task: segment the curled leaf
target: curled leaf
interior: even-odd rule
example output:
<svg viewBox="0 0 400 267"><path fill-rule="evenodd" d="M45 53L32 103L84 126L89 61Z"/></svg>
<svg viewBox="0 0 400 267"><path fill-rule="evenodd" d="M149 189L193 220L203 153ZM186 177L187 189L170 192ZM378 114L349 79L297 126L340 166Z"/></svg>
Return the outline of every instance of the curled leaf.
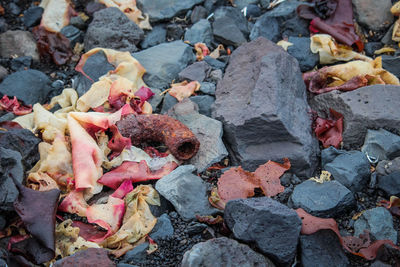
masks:
<svg viewBox="0 0 400 267"><path fill-rule="evenodd" d="M185 98L187 98L194 94L194 92L199 90L200 88L200 83L197 81L188 82L186 81L182 81L184 82L171 84L171 88L169 90L169 94L174 97L180 102L181 101Z"/></svg>
<svg viewBox="0 0 400 267"><path fill-rule="evenodd" d="M332 109L330 109L331 118L325 119L318 117L316 119L313 126L314 127L314 131L319 141L321 141L324 147L335 146L337 149L342 141L343 125L343 115L337 112Z"/></svg>
<svg viewBox="0 0 400 267"><path fill-rule="evenodd" d="M7 95L4 95L0 100L0 110L4 110L5 111L14 113L16 115L24 115L28 114L32 112L32 107L31 105L27 106L22 105L14 95L14 98L13 99L9 99Z"/></svg>
<svg viewBox="0 0 400 267"><path fill-rule="evenodd" d="M194 46L194 48L196 52L196 59L199 61L203 60L205 56L209 55L210 53L209 49L207 48L206 44L202 43L196 43Z"/></svg>

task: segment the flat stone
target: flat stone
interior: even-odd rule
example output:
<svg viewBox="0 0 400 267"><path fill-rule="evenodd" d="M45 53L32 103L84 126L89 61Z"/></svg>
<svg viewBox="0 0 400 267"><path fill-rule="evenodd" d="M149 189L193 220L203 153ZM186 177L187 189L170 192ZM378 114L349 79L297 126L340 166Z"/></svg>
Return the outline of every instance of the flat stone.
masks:
<svg viewBox="0 0 400 267"><path fill-rule="evenodd" d="M138 0L137 3L139 9L144 13L149 14L150 18L150 22L154 22L167 20L171 19L176 16L183 14L194 6L203 2L205 0L156 0L152 1L142 0Z"/></svg>
<svg viewBox="0 0 400 267"><path fill-rule="evenodd" d="M208 20L204 19L202 19L197 22L190 28L186 30L184 37L184 41L188 41L193 45L197 43L205 43L209 48L211 45L211 43L213 39L213 34L212 30L211 25Z"/></svg>
<svg viewBox="0 0 400 267"><path fill-rule="evenodd" d="M354 235L357 236L364 233L364 230L368 230L373 237L378 240L392 240L395 245L397 242L397 231L393 227L393 219L391 214L386 208L382 207L377 207L364 211L362 214L354 223Z"/></svg>
<svg viewBox="0 0 400 267"><path fill-rule="evenodd" d="M0 147L0 213L7 211L13 211L14 209L13 204L19 194L17 189L15 186L11 176L15 178L18 182L22 183L24 176L24 169L22 163L22 158L20 153L13 150Z"/></svg>
<svg viewBox="0 0 400 267"><path fill-rule="evenodd" d="M207 225L202 223L194 222L190 222L187 226L185 230L186 233L190 236L194 236L194 235L202 233L207 227Z"/></svg>
<svg viewBox="0 0 400 267"><path fill-rule="evenodd" d="M329 112L329 107L344 115L344 121L343 142L346 149L353 146L361 146L368 129L384 128L389 129L400 130L400 109L397 108L397 105L400 101L400 86L388 85L373 85L360 88L353 91L342 93L334 91L318 95L311 99L310 104L313 110L317 111L320 116L326 118Z"/></svg>
<svg viewBox="0 0 400 267"><path fill-rule="evenodd" d="M310 48L310 44L311 42L310 38L306 37L289 37L288 41L294 45L289 46L287 50L288 53L297 59L299 63L300 69L303 73L314 68L319 62L319 57L318 53L313 53Z"/></svg>
<svg viewBox="0 0 400 267"><path fill-rule="evenodd" d="M195 61L195 57L190 46L181 41L175 41L168 43L164 43L133 54L133 57L137 59L143 66L146 70L144 77L143 76L145 83L151 87L161 89L169 86L172 81L178 77L179 72L183 70L186 66Z"/></svg>
<svg viewBox="0 0 400 267"><path fill-rule="evenodd" d="M280 32L280 25L277 19L269 16L267 12L265 14L259 17L256 21L251 31L250 36L249 35L250 40L254 40L260 37L263 37L274 42L278 42L279 41L281 37Z"/></svg>
<svg viewBox="0 0 400 267"><path fill-rule="evenodd" d="M39 24L43 14L44 10L42 7L36 6L34 6L29 8L24 12L23 21L25 26L27 27L31 27L35 26Z"/></svg>
<svg viewBox="0 0 400 267"><path fill-rule="evenodd" d="M17 54L18 57L23 56L30 56L34 61L39 61L39 56L35 40L34 39L32 33L25 31L17 30L15 31L8 31L0 34L0 57L6 58L10 58Z"/></svg>
<svg viewBox="0 0 400 267"><path fill-rule="evenodd" d="M192 173L197 169L192 165L184 165L179 167L167 175L158 180L155 187L157 191L173 204L176 210L182 218L183 220L188 221L196 218L195 215L211 215L219 212L209 204L207 190L207 184L199 177Z"/></svg>
<svg viewBox="0 0 400 267"><path fill-rule="evenodd" d="M117 264L109 259L107 250L102 248L87 248L89 249L79 251L72 255L56 261L54 264L54 267L58 267L79 266L94 266L111 267L115 267Z"/></svg>
<svg viewBox="0 0 400 267"><path fill-rule="evenodd" d="M378 31L383 30L387 28L393 23L394 19L393 15L390 11L392 4L391 0L382 0L378 1L370 0L352 0L353 5L354 9L354 14L356 19L359 24L369 30Z"/></svg>
<svg viewBox="0 0 400 267"><path fill-rule="evenodd" d="M320 183L310 180L306 180L295 187L292 195L291 196L291 201L295 208L301 208L312 215L319 217L330 218L339 216L356 205L355 204L355 200L352 192L336 180Z"/></svg>
<svg viewBox="0 0 400 267"><path fill-rule="evenodd" d="M157 222L153 229L152 230L149 235L156 243L160 240L164 239L173 235L174 233L174 229L172 225L169 216L166 214L164 214L157 218Z"/></svg>
<svg viewBox="0 0 400 267"><path fill-rule="evenodd" d="M148 32L144 39L141 43L140 46L141 44L142 49L146 49L150 47L155 46L159 44L164 43L166 40L167 31L164 25L157 25L153 27L153 29L149 32Z"/></svg>
<svg viewBox="0 0 400 267"><path fill-rule="evenodd" d="M74 47L77 42L82 43L84 34L83 33L82 31L81 31L76 27L72 25L67 25L61 29L60 33L64 35L70 42L71 47Z"/></svg>
<svg viewBox="0 0 400 267"><path fill-rule="evenodd" d="M178 100L174 97L172 96L168 93L166 93L163 102L161 112L161 114L164 114L168 112L174 105L178 103Z"/></svg>
<svg viewBox="0 0 400 267"><path fill-rule="evenodd" d="M394 134L383 129L376 130L372 130L368 129L365 139L363 147L361 149L362 152L367 153L371 157L381 160L393 159L400 156L400 136Z"/></svg>
<svg viewBox="0 0 400 267"><path fill-rule="evenodd" d="M222 140L223 131L221 122L199 114L197 105L188 99L184 99L183 101L173 107L168 114L184 124L193 132L200 142L200 147L198 152L189 162L197 168L198 172L202 172L204 171L213 164L218 162L228 155L227 151Z"/></svg>
<svg viewBox="0 0 400 267"><path fill-rule="evenodd" d="M297 61L280 47L264 38L259 38L240 47L233 52L224 76L223 80L217 84L215 108L214 117L223 122L224 126L225 139L232 152L233 165L241 165L244 169L254 171L260 164L264 164L268 160L279 161L286 157L290 159L292 165L291 169L296 175L310 177L315 169L317 160L318 144L311 132L311 121L307 112L309 108L306 99L306 90Z"/></svg>
<svg viewBox="0 0 400 267"><path fill-rule="evenodd" d="M215 84L208 82L202 82L200 87L200 91L206 94L211 95L215 95L215 91L216 87Z"/></svg>
<svg viewBox="0 0 400 267"><path fill-rule="evenodd" d="M222 61L215 59L209 56L205 56L207 57L204 57L203 61L204 61L209 64L212 68L224 70L226 66L226 63Z"/></svg>
<svg viewBox="0 0 400 267"><path fill-rule="evenodd" d="M341 245L337 236L333 231L329 230L322 230L310 235L301 235L300 240L301 262L302 266L328 267L331 266L349 266L349 261Z"/></svg>
<svg viewBox="0 0 400 267"><path fill-rule="evenodd" d="M0 85L0 95L8 95L9 97L16 96L18 100L22 101L26 104L31 105L38 103L44 104L47 100L48 96L52 90L50 84L50 80L44 73L37 70L30 69L26 70L18 71L9 75L4 79Z"/></svg>
<svg viewBox="0 0 400 267"><path fill-rule="evenodd" d="M357 151L345 151L336 157L330 162L326 162L326 164L321 167L331 173L334 179L338 181L343 185L353 192L357 192L361 191L367 184L369 179L370 173L370 164L366 156L363 152Z"/></svg>
<svg viewBox="0 0 400 267"><path fill-rule="evenodd" d="M124 262L128 262L139 263L144 260L147 256L147 251L149 247L149 243L147 242L145 242L141 244L128 251L123 257L122 261Z"/></svg>
<svg viewBox="0 0 400 267"><path fill-rule="evenodd" d="M390 72L396 76L396 77L400 78L400 57L391 56L387 55L382 55L382 67L386 70Z"/></svg>
<svg viewBox="0 0 400 267"><path fill-rule="evenodd" d="M258 266L269 267L273 267L275 266L269 259L254 251L248 245L241 244L234 240L224 237L220 237L209 240L205 242L201 242L195 245L184 254L181 266L184 267L238 267L236 266L245 267Z"/></svg>
<svg viewBox="0 0 400 267"><path fill-rule="evenodd" d="M395 171L385 176L379 177L378 180L378 188L384 191L385 192L387 197L395 196L400 197L400 171Z"/></svg>
<svg viewBox="0 0 400 267"><path fill-rule="evenodd" d="M254 243L263 254L281 266L290 266L295 257L302 222L295 211L280 203L268 197L232 200L227 203L224 213L225 222L233 234L235 238L250 243Z"/></svg>
<svg viewBox="0 0 400 267"><path fill-rule="evenodd" d="M179 73L179 79L182 80L187 80L194 81L203 82L204 80L208 75L208 74L211 70L210 66L205 62L203 61L193 63L184 69Z"/></svg>
<svg viewBox="0 0 400 267"><path fill-rule="evenodd" d="M190 100L198 105L198 112L203 115L210 117L211 117L211 115L212 105L213 105L215 101L215 97L207 95L199 95L197 96L193 96L189 98Z"/></svg>
<svg viewBox="0 0 400 267"><path fill-rule="evenodd" d="M103 9L94 13L94 17L87 30L84 39L85 51L89 51L93 48L98 47L114 49L120 51L125 51L134 52L138 50L136 46L144 37L144 33L142 29L132 21L122 12L117 7L108 7L110 8Z"/></svg>
<svg viewBox="0 0 400 267"><path fill-rule="evenodd" d="M377 175L380 176L384 176L392 173L396 171L400 171L400 157L398 157L390 161L386 160L384 160L379 162L376 168Z"/></svg>
<svg viewBox="0 0 400 267"><path fill-rule="evenodd" d="M202 6L195 6L191 14L190 18L192 23L194 24L201 20L201 19L205 19L207 17L208 13L207 9Z"/></svg>

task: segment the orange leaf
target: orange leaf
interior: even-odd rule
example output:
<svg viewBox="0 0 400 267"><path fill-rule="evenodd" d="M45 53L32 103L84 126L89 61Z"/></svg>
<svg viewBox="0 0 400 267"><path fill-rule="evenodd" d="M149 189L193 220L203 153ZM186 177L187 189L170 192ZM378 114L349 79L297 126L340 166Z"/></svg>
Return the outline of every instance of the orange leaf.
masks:
<svg viewBox="0 0 400 267"><path fill-rule="evenodd" d="M196 81L193 81L189 83L187 81L183 81L185 82L171 84L171 88L169 90L170 95L176 98L179 102L183 100L183 99L191 96L194 92L199 90L200 88L200 83Z"/></svg>

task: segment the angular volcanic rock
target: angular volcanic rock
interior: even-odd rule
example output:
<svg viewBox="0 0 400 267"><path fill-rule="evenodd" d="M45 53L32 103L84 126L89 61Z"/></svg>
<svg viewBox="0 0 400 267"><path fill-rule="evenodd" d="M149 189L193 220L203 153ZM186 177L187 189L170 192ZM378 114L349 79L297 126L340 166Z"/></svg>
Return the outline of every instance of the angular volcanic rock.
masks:
<svg viewBox="0 0 400 267"><path fill-rule="evenodd" d="M224 216L225 222L232 231L235 238L248 242L254 242L263 254L267 255L270 259L276 261L281 266L290 266L296 254L297 245L300 233L301 225L301 220L295 211L276 201L268 197L259 197L261 198L240 199L229 201L226 206Z"/></svg>
<svg viewBox="0 0 400 267"><path fill-rule="evenodd" d="M199 4L205 0L150 0L152 1L146 0L138 0L137 3L138 8L144 13L149 14L151 22L168 20L178 15L184 14L187 10L191 9L194 5Z"/></svg>
<svg viewBox="0 0 400 267"><path fill-rule="evenodd" d="M278 161L285 157L289 158L292 164L292 171L301 176L310 176L316 167L318 146L316 139L311 135L311 119L307 112L310 110L306 100L306 91L297 60L288 54L282 49L266 39L261 37L240 47L233 52L223 80L217 85L214 117L223 122L226 140L231 150L234 164L241 165L245 169L254 171L258 165L263 164L267 160Z"/></svg>
<svg viewBox="0 0 400 267"><path fill-rule="evenodd" d="M373 85L360 88L353 91L342 93L338 91L333 91L315 96L310 102L310 106L322 117L327 117L330 107L344 116L344 124L343 139L344 147L348 148L352 146L361 146L363 142L368 129L386 128L400 131L400 109L397 107L400 102L400 86L390 85Z"/></svg>
<svg viewBox="0 0 400 267"><path fill-rule="evenodd" d="M371 130L369 129L366 136L363 147L361 149L362 152L366 153L370 156L380 161L382 160L393 159L400 156L400 136L387 131L383 129L375 130Z"/></svg>

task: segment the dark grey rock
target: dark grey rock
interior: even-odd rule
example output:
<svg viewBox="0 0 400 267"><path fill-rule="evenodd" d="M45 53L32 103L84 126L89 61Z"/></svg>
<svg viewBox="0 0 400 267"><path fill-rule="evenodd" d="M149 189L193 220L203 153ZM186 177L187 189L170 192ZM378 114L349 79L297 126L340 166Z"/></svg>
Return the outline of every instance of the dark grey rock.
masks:
<svg viewBox="0 0 400 267"><path fill-rule="evenodd" d="M399 78L400 76L400 57L396 57L387 55L382 55L382 67L386 70L390 72Z"/></svg>
<svg viewBox="0 0 400 267"><path fill-rule="evenodd" d="M365 139L363 147L362 146L361 151L367 154L367 155L380 161L381 160L393 159L400 156L400 136L394 134L383 129L376 130L372 130L368 129Z"/></svg>
<svg viewBox="0 0 400 267"><path fill-rule="evenodd" d="M106 74L110 71L116 69L113 65L108 62L106 54L102 51L99 51L88 58L84 66L83 65L83 70L93 81L94 82L98 81L100 77ZM90 88L92 81L91 81L81 74L83 80L84 79L85 79L90 82L90 85L83 93L90 89ZM81 95L81 94L80 90L77 90L79 95Z"/></svg>
<svg viewBox="0 0 400 267"><path fill-rule="evenodd" d="M208 82L202 82L200 87L200 91L206 94L211 95L215 95L215 88L216 88L215 84Z"/></svg>
<svg viewBox="0 0 400 267"><path fill-rule="evenodd" d="M0 83L8 74L8 70L2 66L0 64Z"/></svg>
<svg viewBox="0 0 400 267"><path fill-rule="evenodd" d="M119 263L115 266L120 267L140 267L137 265L133 265L125 263Z"/></svg>
<svg viewBox="0 0 400 267"><path fill-rule="evenodd" d="M364 233L364 230L368 230L373 237L378 240L392 240L396 245L397 241L397 231L393 227L393 219L391 214L386 208L382 207L377 207L364 211L362 214L354 223L354 236L358 236Z"/></svg>
<svg viewBox="0 0 400 267"><path fill-rule="evenodd" d="M168 114L183 123L193 132L200 142L200 147L198 152L189 162L197 168L198 172L202 172L204 171L213 164L218 162L228 155L228 153L222 141L222 123L216 120L207 117L198 113L198 109L197 105L188 99L184 99L183 101L173 107Z"/></svg>
<svg viewBox="0 0 400 267"><path fill-rule="evenodd" d="M295 208L301 208L313 215L319 217L329 218L339 216L349 209L351 209L355 204L355 200L351 191L337 181L328 181L321 184L311 180L306 180L295 187L292 195L291 196L291 201Z"/></svg>
<svg viewBox="0 0 400 267"><path fill-rule="evenodd" d="M259 2L259 0L236 0L234 3L236 8L240 9L241 10L246 7L250 5L251 4L258 4Z"/></svg>
<svg viewBox="0 0 400 267"><path fill-rule="evenodd" d="M150 203L149 207L151 212L155 217L159 217L168 212L175 209L174 208L173 205L166 199L161 195L160 196L160 205L151 205Z"/></svg>
<svg viewBox="0 0 400 267"><path fill-rule="evenodd" d="M293 36L294 37L307 37L310 35L308 27L309 27L309 21L299 17L300 16L293 16L295 17L289 19L285 21L281 24L281 32L282 38Z"/></svg>
<svg viewBox="0 0 400 267"><path fill-rule="evenodd" d="M167 33L166 32L167 39L168 41L179 40L180 40L184 33L184 31L181 25L179 25L174 23L172 24L167 25L166 29Z"/></svg>
<svg viewBox="0 0 400 267"><path fill-rule="evenodd" d="M6 32L8 29L8 24L6 22L5 18L1 17L0 18L0 33Z"/></svg>
<svg viewBox="0 0 400 267"><path fill-rule="evenodd" d="M28 8L24 13L23 20L25 26L27 27L31 27L35 26L39 24L43 14L44 10L43 8L38 6Z"/></svg>
<svg viewBox="0 0 400 267"><path fill-rule="evenodd" d="M322 230L310 235L301 235L300 240L301 262L302 266L313 267L345 266L349 266L349 261L341 245L337 236L333 231L327 230Z"/></svg>
<svg viewBox="0 0 400 267"><path fill-rule="evenodd" d="M79 16L75 16L70 18L70 25L71 25L81 30L85 30L86 28L86 22Z"/></svg>
<svg viewBox="0 0 400 267"><path fill-rule="evenodd" d="M376 168L376 172L378 176L384 176L392 173L396 171L400 171L400 157L398 157L390 161L384 160L379 162Z"/></svg>
<svg viewBox="0 0 400 267"><path fill-rule="evenodd" d="M191 236L202 233L207 227L207 225L202 223L194 222L190 222L192 223L189 223L185 230L186 233Z"/></svg>
<svg viewBox="0 0 400 267"><path fill-rule="evenodd" d="M249 4L246 9L246 18L249 19L256 18L260 16L261 16L262 12L261 8L257 5L253 4Z"/></svg>
<svg viewBox="0 0 400 267"><path fill-rule="evenodd" d="M359 24L369 30L378 31L383 30L387 28L393 23L394 19L393 15L390 11L392 4L391 0L382 0L378 2L373 0L352 0L353 5L354 9L354 14L356 19Z"/></svg>
<svg viewBox="0 0 400 267"><path fill-rule="evenodd" d="M273 267L275 266L269 259L254 251L246 245L238 243L237 241L224 237L220 237L196 244L184 254L181 266L184 267L238 267L236 266L245 267L257 266L268 267Z"/></svg>
<svg viewBox="0 0 400 267"><path fill-rule="evenodd" d="M26 68L30 68L32 63L32 57L28 56L23 56L21 57L13 58L10 65L11 69L15 71L23 70Z"/></svg>
<svg viewBox="0 0 400 267"><path fill-rule="evenodd" d="M335 180L339 181L343 185L349 189L354 193L362 190L367 184L369 179L370 173L370 164L366 156L363 152L357 151L346 151L336 157L330 162L322 166L322 168L330 172Z"/></svg>
<svg viewBox="0 0 400 267"><path fill-rule="evenodd" d="M364 50L367 56L371 57L374 56L374 52L377 50L381 49L383 46L384 45L380 42L368 42L364 44ZM386 69L386 68L384 65L383 67ZM384 61L381 63L383 63Z"/></svg>
<svg viewBox="0 0 400 267"><path fill-rule="evenodd" d="M196 6L191 14L190 18L192 23L194 24L201 20L201 19L205 19L207 17L208 13L207 9L202 6Z"/></svg>
<svg viewBox="0 0 400 267"><path fill-rule="evenodd" d="M347 152L344 150L339 150L332 146L331 146L327 148L322 150L321 155L321 166L324 166L329 163L333 161L336 157L345 153Z"/></svg>
<svg viewBox="0 0 400 267"><path fill-rule="evenodd" d="M153 109L154 112L162 101L164 96L160 95L162 92L162 91L158 89L151 88L151 90L154 94L150 99L148 102L150 103Z"/></svg>
<svg viewBox="0 0 400 267"><path fill-rule="evenodd" d="M197 43L205 43L209 48L213 39L213 34L212 30L211 25L208 20L204 19L201 19L192 26L191 28L187 29L184 38L185 41L189 41L193 45Z"/></svg>
<svg viewBox="0 0 400 267"><path fill-rule="evenodd" d="M178 15L184 14L188 10L192 8L195 5L199 4L203 2L203 0L162 0L152 1L142 0L138 0L137 3L139 9L144 13L149 14L150 18L150 22L154 22L168 20Z"/></svg>
<svg viewBox="0 0 400 267"><path fill-rule="evenodd" d="M28 69L30 70L26 70L18 71L7 76L0 85L0 95L16 96L18 100L22 101L26 104L31 104L40 103L44 104L47 100L47 96L48 96L52 89L50 85L50 81L48 77L43 73L37 70Z"/></svg>
<svg viewBox="0 0 400 267"><path fill-rule="evenodd" d="M130 250L123 256L122 261L125 262L131 262L138 263L144 260L147 256L147 252L149 245L148 241L137 246Z"/></svg>
<svg viewBox="0 0 400 267"><path fill-rule="evenodd" d="M163 103L162 105L161 114L164 114L168 112L174 105L178 103L178 100L174 97L172 96L168 93L166 93L164 97Z"/></svg>
<svg viewBox="0 0 400 267"><path fill-rule="evenodd" d="M209 13L213 12L213 11L227 3L226 2L225 0L205 0L204 5L204 6Z"/></svg>
<svg viewBox="0 0 400 267"><path fill-rule="evenodd" d="M210 72L208 80L216 84L217 84L222 80L223 76L223 71L220 69L215 69Z"/></svg>
<svg viewBox="0 0 400 267"><path fill-rule="evenodd" d="M182 80L186 80L202 82L204 81L211 69L209 65L205 62L203 61L193 63L184 69L179 73L179 79Z"/></svg>
<svg viewBox="0 0 400 267"><path fill-rule="evenodd" d="M20 153L16 151L6 148L0 147L0 213L14 210L13 204L16 199L18 195L18 191L11 177L15 178L18 182L22 183L24 176L24 169L22 163L22 158Z"/></svg>
<svg viewBox="0 0 400 267"><path fill-rule="evenodd" d="M295 211L276 201L268 197L260 197L262 198L241 199L229 201L226 206L224 213L225 222L232 231L235 238L247 242L254 242L262 253L281 266L289 266L293 261L296 254L296 250L302 222Z"/></svg>
<svg viewBox="0 0 400 267"><path fill-rule="evenodd" d="M223 122L226 141L232 151L231 155L234 165L241 165L245 169L253 171L267 160L279 161L288 156L292 164L291 170L299 176L309 176L313 173L317 161L316 156L318 149L317 142L311 133L311 121L307 112L309 108L306 99L306 91L297 60L288 54L281 48L264 38L260 38L238 48L233 52L223 80L217 85L214 117Z"/></svg>
<svg viewBox="0 0 400 267"><path fill-rule="evenodd" d="M212 67L216 69L219 69L224 70L226 66L226 63L219 60L213 58L209 56L207 56L202 59Z"/></svg>
<svg viewBox="0 0 400 267"><path fill-rule="evenodd" d="M85 9L85 11L89 16L93 16L94 13L98 11L106 8L106 6L98 2L94 1L90 1L86 6Z"/></svg>
<svg viewBox="0 0 400 267"><path fill-rule="evenodd" d="M150 47L155 46L159 44L164 43L166 40L167 31L164 25L157 25L153 27L153 29L149 32L148 32L144 39L141 43L140 46L141 44L142 49L146 49Z"/></svg>
<svg viewBox="0 0 400 267"><path fill-rule="evenodd" d="M109 48L121 51L125 51L134 52L138 50L136 46L144 37L144 33L142 29L132 21L122 12L117 7L111 7L95 12L94 17L88 28L84 39L85 51L88 51L96 47Z"/></svg>
<svg viewBox="0 0 400 267"><path fill-rule="evenodd" d="M197 169L192 165L184 165L179 167L156 182L156 190L173 204L176 210L182 218L183 220L188 221L196 218L195 215L209 215L217 213L217 209L211 207L208 201L207 189L207 185L201 178L191 173Z"/></svg>
<svg viewBox="0 0 400 267"><path fill-rule="evenodd" d="M310 38L306 37L289 37L288 41L294 45L289 46L287 50L288 53L297 59L299 63L300 69L303 73L314 68L319 62L319 57L318 53L313 53L310 48L310 44L311 42Z"/></svg>
<svg viewBox="0 0 400 267"><path fill-rule="evenodd" d="M12 113L12 112L8 112L6 113L1 115L0 118L0 122L9 121L13 120L13 119L17 116Z"/></svg>
<svg viewBox="0 0 400 267"><path fill-rule="evenodd" d="M7 149L11 149L20 153L22 157L22 162L26 170L30 170L40 159L38 151L38 145L41 141L41 139L37 137L30 131L26 129L11 129L7 131L0 131L0 147Z"/></svg>
<svg viewBox="0 0 400 267"><path fill-rule="evenodd" d="M157 242L162 239L164 239L173 235L174 233L174 229L172 225L169 216L166 214L164 214L157 218L157 222L153 229L152 230L149 235L155 242Z"/></svg>
<svg viewBox="0 0 400 267"><path fill-rule="evenodd" d="M392 45L396 43L392 40L392 35L394 27L394 23L387 31L385 35L384 35L380 41L382 43L386 45Z"/></svg>
<svg viewBox="0 0 400 267"><path fill-rule="evenodd" d="M171 82L178 77L179 72L185 68L189 64L195 61L195 57L190 46L181 41L176 41L168 43L164 43L133 54L133 57L137 59L143 66L146 70L144 77L144 82L151 87L161 89L165 87L168 87Z"/></svg>
<svg viewBox="0 0 400 267"><path fill-rule="evenodd" d="M297 16L296 11L296 10L299 5L306 4L302 1L290 0L286 0L275 7L271 10L266 12L267 15L271 17L276 18L280 24L296 16Z"/></svg>
<svg viewBox="0 0 400 267"><path fill-rule="evenodd" d="M34 61L39 61L39 56L37 48L36 43L31 32L27 31L15 30L17 31L8 31L0 34L0 57L6 58L10 58L16 55L17 57L24 56L31 56Z"/></svg>
<svg viewBox="0 0 400 267"><path fill-rule="evenodd" d="M213 105L215 101L215 97L207 95L200 95L196 96L193 96L189 98L191 101L197 104L199 109L198 112L203 115L210 117L211 117L211 113L212 105Z"/></svg>
<svg viewBox="0 0 400 267"><path fill-rule="evenodd" d="M6 220L3 216L0 216L0 231L4 229L6 225L7 221Z"/></svg>
<svg viewBox="0 0 400 267"><path fill-rule="evenodd" d="M318 95L311 99L310 104L313 110L317 111L321 117L328 117L329 107L344 115L344 122L343 141L345 148L352 146L361 146L368 129L385 128L400 130L400 109L395 107L400 101L400 93L399 95L400 86L388 85L373 85L360 88L353 91L342 93L334 91Z"/></svg>
<svg viewBox="0 0 400 267"><path fill-rule="evenodd" d="M268 16L268 13L265 13L265 14L258 18L253 27L249 36L250 40L254 40L258 38L259 37L263 37L274 42L278 42L281 38L280 29L280 25L277 19L273 17Z"/></svg>
<svg viewBox="0 0 400 267"><path fill-rule="evenodd" d="M394 196L400 197L400 171L395 171L385 176L379 177L378 180L378 188L384 191L385 192L387 197Z"/></svg>
<svg viewBox="0 0 400 267"><path fill-rule="evenodd" d="M8 4L8 8L7 11L14 15L19 15L21 12L21 10L19 6L12 2Z"/></svg>
<svg viewBox="0 0 400 267"><path fill-rule="evenodd" d="M80 42L80 44L83 40L83 32L74 26L70 25L68 25L61 29L60 33L64 35L65 37L69 39L72 48L73 47L74 47L77 42Z"/></svg>

